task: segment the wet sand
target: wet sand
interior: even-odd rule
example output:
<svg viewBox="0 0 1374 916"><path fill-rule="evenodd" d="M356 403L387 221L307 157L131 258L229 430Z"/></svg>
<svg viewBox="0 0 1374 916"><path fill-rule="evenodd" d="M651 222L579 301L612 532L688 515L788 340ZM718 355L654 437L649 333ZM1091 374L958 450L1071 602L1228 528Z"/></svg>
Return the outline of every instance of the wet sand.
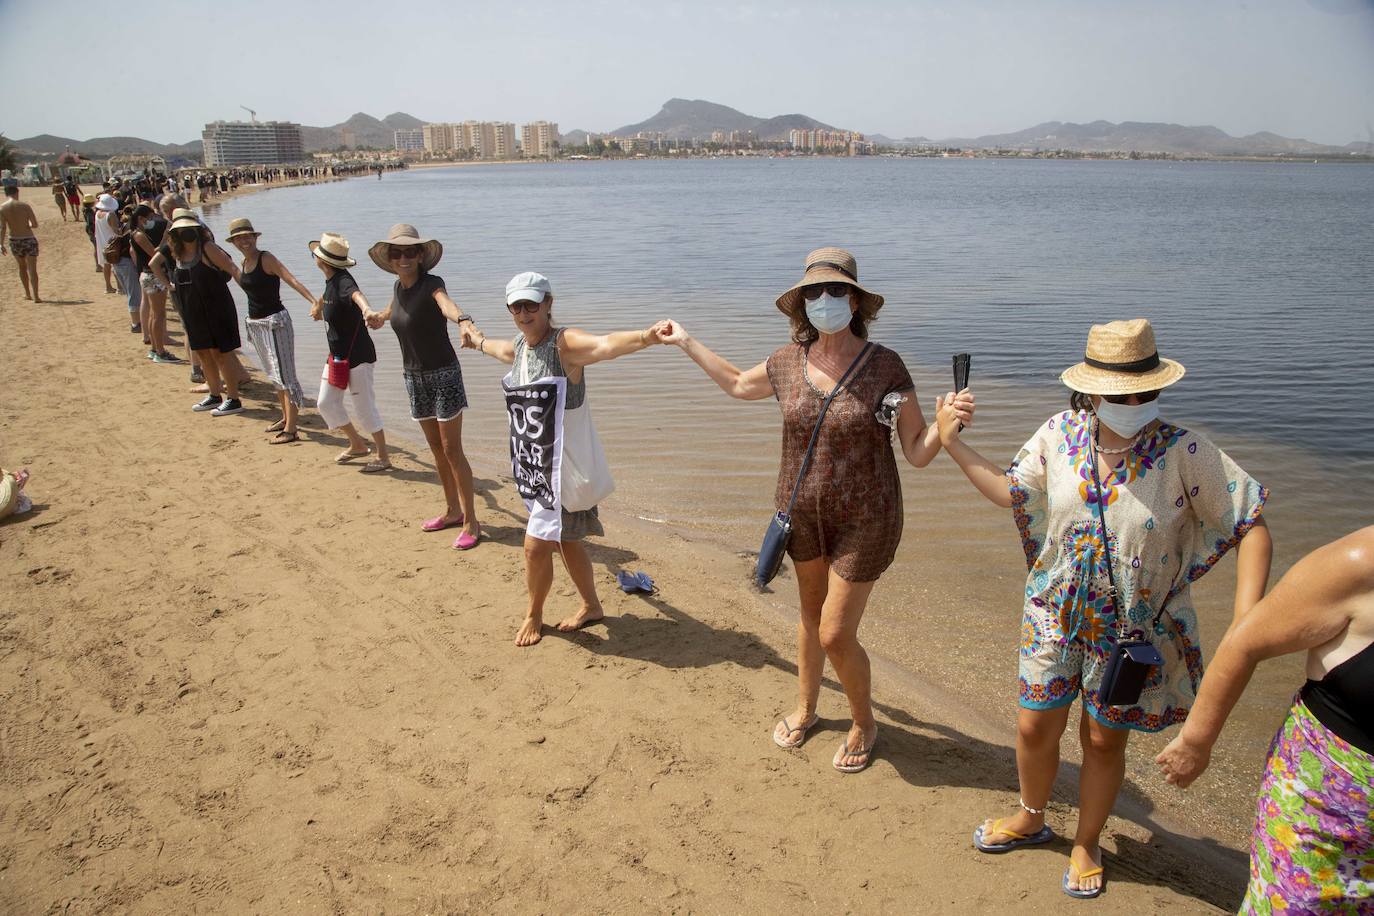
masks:
<svg viewBox="0 0 1374 916"><path fill-rule="evenodd" d="M608 622L519 651L511 641L523 610L522 507L495 459L477 463L486 544L464 555L417 528L443 501L424 446L399 441L394 474L372 478L330 461L342 444L308 410L301 444L267 446L268 386L250 386L245 416L217 418L191 413L185 367L150 365L126 325L122 297L105 295L81 224L60 222L46 194L24 193L41 218L43 304L23 301L12 257L0 263L0 308L9 328L0 362L0 464L31 467L35 512L0 524L0 658L0 902L13 911L674 910L1059 911L1066 841L1005 857L979 856L968 844L975 823L1016 805L1011 716L983 714L966 698L987 664L1013 664L1007 647L976 640L874 660L882 744L870 771L846 778L829 767L848 720L839 686L827 678L820 725L800 752L776 749L768 731L795 695L790 577L762 596L744 586L750 562L707 538L608 511L593 556ZM1244 883L1245 855L1233 837L1209 840L1207 788L1185 797L1142 779L1146 794L1130 789L1105 835L1112 912L1208 912L1236 907ZM960 574L930 581L920 596L887 595L863 634L870 647L884 646L887 616L919 596L932 613L952 620L965 594ZM1076 751L1069 743L1050 822L1061 833L1072 828ZM652 570L662 591L653 599L624 596L612 584L618 568ZM575 609L575 592L560 569L547 617ZM1016 592L1015 543L1007 542L1007 563L985 573ZM1149 750L1133 747L1133 774Z"/></svg>

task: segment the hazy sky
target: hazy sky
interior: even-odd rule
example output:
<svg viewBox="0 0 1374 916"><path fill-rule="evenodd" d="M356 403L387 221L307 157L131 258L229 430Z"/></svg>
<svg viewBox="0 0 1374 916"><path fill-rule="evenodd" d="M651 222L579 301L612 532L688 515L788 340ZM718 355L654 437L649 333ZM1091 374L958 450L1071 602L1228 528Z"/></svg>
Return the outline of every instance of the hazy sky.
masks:
<svg viewBox="0 0 1374 916"><path fill-rule="evenodd" d="M246 118L240 104L256 109L260 117L327 127L361 110L378 117L401 110L426 120L556 120L562 129L609 130L650 117L671 96L708 99L760 116L799 112L842 127L891 136L951 137L1018 130L1042 121L1139 120L1215 125L1236 136L1261 130L1337 144L1374 138L1374 0L1070 0L936 3L907 0L698 3L633 0L434 2L243 0L211 5L194 0L105 3L0 0L0 131L13 139L45 132L74 138L131 134L162 142L196 140L206 120Z"/></svg>

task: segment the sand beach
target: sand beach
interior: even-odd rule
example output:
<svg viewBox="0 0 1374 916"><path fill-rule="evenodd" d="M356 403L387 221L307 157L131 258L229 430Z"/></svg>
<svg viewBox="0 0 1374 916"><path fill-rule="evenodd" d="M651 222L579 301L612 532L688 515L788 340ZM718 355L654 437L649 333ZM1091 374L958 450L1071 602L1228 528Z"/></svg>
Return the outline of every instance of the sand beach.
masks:
<svg viewBox="0 0 1374 916"><path fill-rule="evenodd" d="M306 410L301 443L269 448L262 430L274 397L261 378L245 390L246 415L218 418L191 412L186 367L148 364L127 327L122 297L105 294L81 223L61 222L45 189L23 189L40 220L42 304L23 300L13 258L0 258L0 465L31 468L34 511L0 525L0 911L17 912L1061 912L1069 903L1059 889L1069 841L998 857L975 853L969 835L983 817L1006 815L1017 802L1012 730L959 702L976 659L912 674L873 651L881 749L868 772L842 777L829 763L849 721L839 686L827 675L820 724L800 751L780 751L768 734L795 696L794 635L786 617L790 577L770 596L746 587L749 559L675 531L610 512L592 553L608 620L574 635L551 633L533 650L511 644L523 607L523 508L496 455L478 465L486 543L463 555L417 525L443 501L424 443L398 439L393 474L373 478L330 461L343 443ZM1234 911L1245 883L1246 853L1231 834L1211 839L1201 789L1162 808L1127 790L1106 832L1107 894L1093 906L1110 913ZM651 570L661 591L650 599L615 590L617 569ZM548 615L553 619L576 608L575 591L560 571ZM1074 810L1056 799L1049 824L1072 831ZM1075 761L1066 757L1059 797L1074 798ZM1258 776L1259 760L1236 763Z"/></svg>

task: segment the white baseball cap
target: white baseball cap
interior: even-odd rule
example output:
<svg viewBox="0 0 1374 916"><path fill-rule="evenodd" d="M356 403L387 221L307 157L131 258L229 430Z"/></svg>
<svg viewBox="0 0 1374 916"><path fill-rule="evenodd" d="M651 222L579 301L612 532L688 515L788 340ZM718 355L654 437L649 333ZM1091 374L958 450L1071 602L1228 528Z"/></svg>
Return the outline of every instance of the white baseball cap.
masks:
<svg viewBox="0 0 1374 916"><path fill-rule="evenodd" d="M507 285L506 290L507 305L511 305L518 301L530 301L542 303L547 295L552 293L550 281L544 275L534 272L523 272L512 278Z"/></svg>

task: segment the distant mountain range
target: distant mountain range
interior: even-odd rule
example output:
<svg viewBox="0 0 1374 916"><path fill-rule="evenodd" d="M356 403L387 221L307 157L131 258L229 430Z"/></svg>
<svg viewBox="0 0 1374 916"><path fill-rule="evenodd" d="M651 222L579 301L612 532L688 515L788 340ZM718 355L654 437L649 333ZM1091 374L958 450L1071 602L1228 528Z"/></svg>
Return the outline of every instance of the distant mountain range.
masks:
<svg viewBox="0 0 1374 916"><path fill-rule="evenodd" d="M80 140L44 134L11 141L19 155L58 155L67 148L88 158L102 158L122 154L149 154L172 158L200 159L204 145L199 139L183 144L163 144L137 137L102 137ZM345 121L330 127L301 126L303 146L307 152L337 148L343 144L343 132L346 127L354 132L353 145L390 148L394 141L394 130L420 127L427 123L406 113L396 112L381 119L359 112Z"/></svg>
<svg viewBox="0 0 1374 916"><path fill-rule="evenodd" d="M927 139L923 137L891 138L875 133L867 137L880 146L929 146L971 149L999 149L1072 150L1084 152L1148 152L1203 156L1336 155L1374 155L1374 142L1354 142L1340 147L1261 132L1236 138L1215 127L1148 122L1111 122L1100 120L1085 124L1050 121L1016 132L968 138ZM572 130L562 135L563 146L580 146L593 136L631 136L640 132L661 132L671 139L708 138L715 132L752 131L759 141L786 141L790 129L838 129L803 114L789 114L763 119L714 102L676 98L668 100L654 117L604 133ZM104 158L115 154L146 153L172 158L199 159L203 146L199 139L183 144L162 144L136 137L100 137L83 141L45 134L11 141L19 155L58 155L67 147L89 158ZM390 148L397 129L422 127L427 122L399 111L380 119L361 112L331 127L302 126L302 138L306 151L332 150L343 145L345 128L352 131L352 146Z"/></svg>
<svg viewBox="0 0 1374 916"><path fill-rule="evenodd" d="M790 129L815 129L836 130L836 128L801 114L789 114L768 118L752 116L729 107L708 101L673 98L666 102L658 113L644 121L619 128L608 133L617 136L628 137L640 132L661 132L671 139L709 138L713 132L752 131L759 141L787 141Z"/></svg>

